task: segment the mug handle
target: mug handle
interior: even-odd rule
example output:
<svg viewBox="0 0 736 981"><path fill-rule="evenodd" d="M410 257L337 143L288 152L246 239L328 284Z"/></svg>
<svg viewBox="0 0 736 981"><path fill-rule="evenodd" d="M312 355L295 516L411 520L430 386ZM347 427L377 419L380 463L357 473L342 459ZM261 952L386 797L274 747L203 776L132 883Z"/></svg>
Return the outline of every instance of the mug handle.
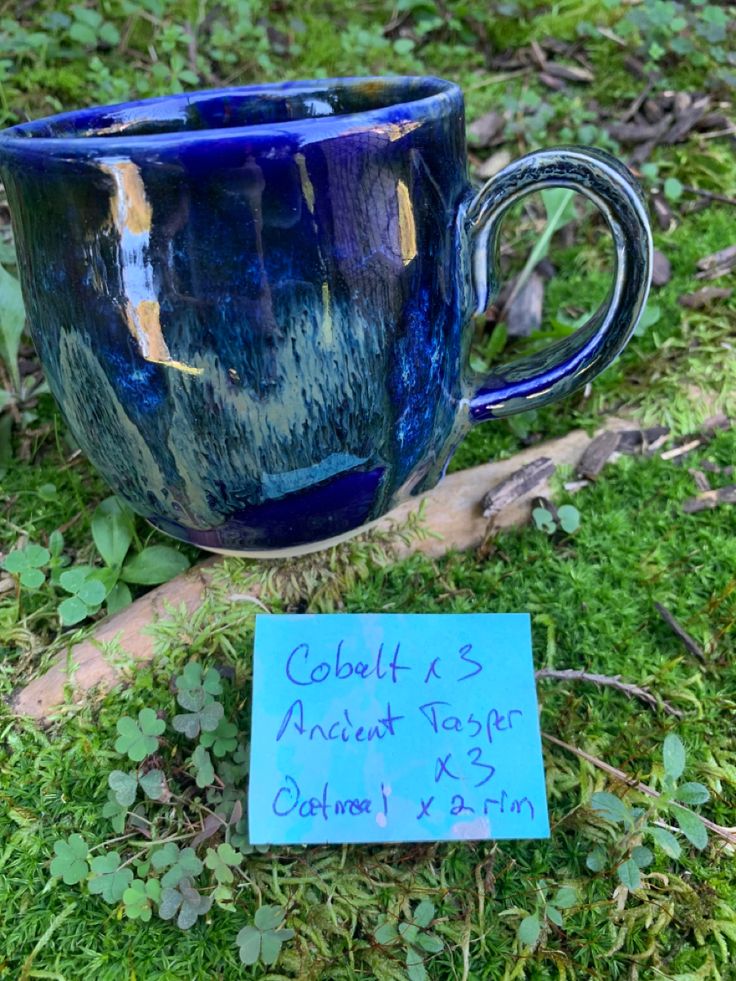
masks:
<svg viewBox="0 0 736 981"><path fill-rule="evenodd" d="M499 292L498 246L501 222L506 211L524 195L550 187L570 188L586 196L603 212L615 245L615 279L606 301L573 335L552 343L541 352L518 359L472 380L477 387L468 404L471 423L538 408L561 398L588 382L613 361L633 333L647 298L651 281L652 239L643 196L626 167L609 154L594 148L562 147L534 152L517 159L488 182L470 202L464 217L470 247L471 275L476 301L475 314L483 314L491 298Z"/></svg>

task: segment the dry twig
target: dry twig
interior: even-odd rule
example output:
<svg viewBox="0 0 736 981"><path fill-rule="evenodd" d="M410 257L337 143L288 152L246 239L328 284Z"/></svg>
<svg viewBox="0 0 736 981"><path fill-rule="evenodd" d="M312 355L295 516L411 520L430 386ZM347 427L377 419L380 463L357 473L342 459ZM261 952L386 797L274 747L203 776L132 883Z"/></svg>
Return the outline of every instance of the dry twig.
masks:
<svg viewBox="0 0 736 981"><path fill-rule="evenodd" d="M632 683L622 681L620 675L611 676L598 674L574 669L552 669L544 668L537 671L535 675L537 679L546 678L558 680L585 681L601 686L613 687L631 698L636 698L655 708L661 707L666 713L680 718L685 714L665 700L657 698L655 694L647 689Z"/></svg>

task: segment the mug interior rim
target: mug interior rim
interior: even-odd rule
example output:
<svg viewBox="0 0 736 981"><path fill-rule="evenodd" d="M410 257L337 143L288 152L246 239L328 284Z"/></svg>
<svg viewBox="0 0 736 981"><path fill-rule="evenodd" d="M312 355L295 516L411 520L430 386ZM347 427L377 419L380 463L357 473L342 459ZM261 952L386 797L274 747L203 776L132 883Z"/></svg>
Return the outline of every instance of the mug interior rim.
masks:
<svg viewBox="0 0 736 981"><path fill-rule="evenodd" d="M342 131L421 119L428 114L446 108L463 109L462 91L456 83L434 76L385 75L381 76L351 76L204 89L69 111L14 125L0 132L0 160L8 151L59 150L68 153L121 149L130 144L142 149L146 146L206 142L213 139L221 141L246 136L256 139L296 134L307 135L310 129L321 126L330 137ZM262 101L317 96L333 90L355 91L362 87L392 96L366 108L318 115L303 114L280 121L260 121L234 125L175 128L172 112L182 112L201 104L243 96L262 97ZM125 131L142 124L164 120L168 110L172 129L146 132Z"/></svg>

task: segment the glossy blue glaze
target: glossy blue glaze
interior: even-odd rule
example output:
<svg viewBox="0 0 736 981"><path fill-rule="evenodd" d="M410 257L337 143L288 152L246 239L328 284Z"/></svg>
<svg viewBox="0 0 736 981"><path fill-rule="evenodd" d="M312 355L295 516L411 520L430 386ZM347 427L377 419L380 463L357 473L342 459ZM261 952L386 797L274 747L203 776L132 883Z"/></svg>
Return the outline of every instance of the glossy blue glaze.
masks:
<svg viewBox="0 0 736 981"><path fill-rule="evenodd" d="M558 150L523 158L474 196L467 179L462 94L455 84L437 79L391 77L290 83L194 93L70 113L17 126L0 134L0 169L11 207L21 278L31 330L52 391L76 440L115 491L150 521L176 537L213 549L268 551L311 545L353 531L437 481L470 422L557 399L602 369L620 350L634 326L648 289L650 239L640 197L623 168L605 154ZM611 305L569 343L484 380L471 380L464 367L471 315L498 288L493 265L497 223L514 196L549 184L572 184L598 202L609 219L619 258Z"/></svg>

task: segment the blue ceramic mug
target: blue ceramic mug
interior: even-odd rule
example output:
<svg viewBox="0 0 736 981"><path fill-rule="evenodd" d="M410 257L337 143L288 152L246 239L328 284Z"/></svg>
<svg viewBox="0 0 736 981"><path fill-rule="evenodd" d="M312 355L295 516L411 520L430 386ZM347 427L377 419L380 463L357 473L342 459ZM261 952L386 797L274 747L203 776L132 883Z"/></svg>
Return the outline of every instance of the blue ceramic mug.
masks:
<svg viewBox="0 0 736 981"><path fill-rule="evenodd" d="M30 328L49 383L74 438L115 492L155 526L182 540L217 551L272 555L317 549L356 532L407 498L438 482L456 445L473 423L545 405L585 384L613 360L630 337L646 299L650 280L651 238L642 197L624 166L602 151L573 147L540 151L518 159L478 192L468 184L462 92L456 85L430 76L332 79L206 91L72 112L16 126L0 133L0 170L11 208L21 280ZM573 188L591 199L605 215L615 243L615 274L608 300L583 328L544 350L476 378L466 366L472 319L498 291L497 243L502 216L521 196L549 186Z"/></svg>

